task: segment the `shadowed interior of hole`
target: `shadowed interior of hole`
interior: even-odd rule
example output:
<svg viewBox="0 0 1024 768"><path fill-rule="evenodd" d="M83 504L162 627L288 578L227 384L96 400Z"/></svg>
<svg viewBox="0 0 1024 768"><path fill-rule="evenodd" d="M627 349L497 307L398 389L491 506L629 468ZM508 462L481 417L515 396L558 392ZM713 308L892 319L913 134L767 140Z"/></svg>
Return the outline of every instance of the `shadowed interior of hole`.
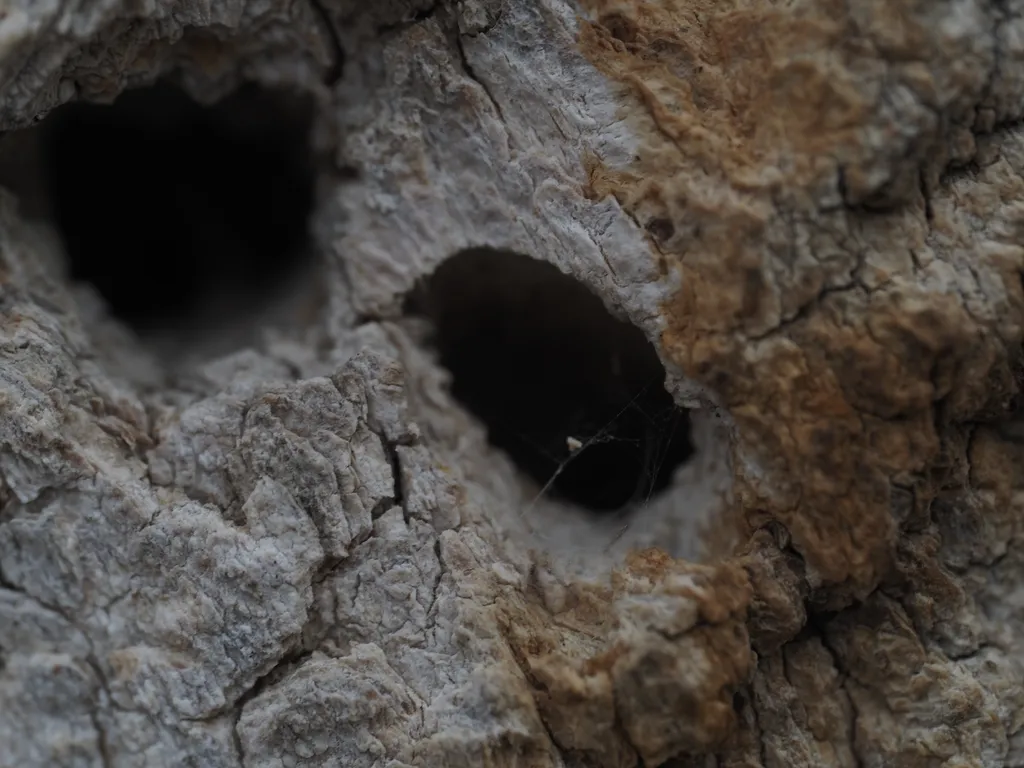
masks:
<svg viewBox="0 0 1024 768"><path fill-rule="evenodd" d="M551 496L599 512L615 511L646 502L669 484L673 472L693 453L687 412L677 407L664 387L665 372L653 347L639 329L611 315L600 300L583 285L547 263L513 253L476 248L448 259L407 301L406 313L426 316L432 323L439 361L452 373L452 394L486 425L490 443L504 450L533 481Z"/></svg>
<svg viewBox="0 0 1024 768"><path fill-rule="evenodd" d="M72 279L92 283L108 303L113 314L142 332L186 319L198 306L211 304L222 294L235 300L260 296L306 265L313 252L306 241L308 216L313 202L312 172L308 146L311 110L300 98L247 85L213 106L201 106L169 83L123 93L112 105L71 104L57 110L42 123L41 151L49 208L67 252Z"/></svg>

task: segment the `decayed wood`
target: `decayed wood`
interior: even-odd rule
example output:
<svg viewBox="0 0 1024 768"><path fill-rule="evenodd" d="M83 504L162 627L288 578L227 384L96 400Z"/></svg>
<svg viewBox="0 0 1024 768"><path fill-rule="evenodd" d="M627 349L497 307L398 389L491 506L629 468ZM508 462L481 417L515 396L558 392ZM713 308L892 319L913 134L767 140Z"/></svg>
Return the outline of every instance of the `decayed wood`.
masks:
<svg viewBox="0 0 1024 768"><path fill-rule="evenodd" d="M312 218L327 299L313 323L193 364L172 363L105 315L95 296L64 278L59 242L5 194L0 217L0 766L882 766L1024 765L1023 432L1019 410L1024 212L1024 23L1017 3L970 0L775 3L764 0L459 0L441 2L281 0L30 2L0 6L0 123L18 132L68 100L104 100L168 74L199 100L214 101L248 80L299 91L314 100L321 195ZM636 513L628 528L527 491L511 463L452 396L419 324L402 316L403 299L447 258L483 247L547 261L576 278L655 343L676 402L691 409L696 454L664 495Z"/></svg>

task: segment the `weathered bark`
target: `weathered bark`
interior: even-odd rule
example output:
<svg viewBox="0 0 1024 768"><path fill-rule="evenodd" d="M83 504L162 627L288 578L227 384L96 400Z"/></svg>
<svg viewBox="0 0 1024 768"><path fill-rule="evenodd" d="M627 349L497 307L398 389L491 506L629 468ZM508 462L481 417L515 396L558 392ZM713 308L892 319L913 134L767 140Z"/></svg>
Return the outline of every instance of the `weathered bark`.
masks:
<svg viewBox="0 0 1024 768"><path fill-rule="evenodd" d="M255 0L66 3L26 0L0 7L0 119L9 187L0 207L0 767L29 766L979 766L1024 765L1024 423L1017 407L1024 317L1024 7L1010 0L843 2L720 0ZM103 101L167 75L206 104L252 81L302 94L313 103L318 195L312 218L322 301L302 287L273 334L189 345L127 330L88 288L68 279L61 245L45 215L30 216L33 136L70 100ZM479 249L541 260L572 276L655 344L674 401L688 410L695 452L667 489L622 517L599 515L539 492L452 394L427 329L402 307L443 262ZM473 325L472 276L451 290L456 320Z"/></svg>

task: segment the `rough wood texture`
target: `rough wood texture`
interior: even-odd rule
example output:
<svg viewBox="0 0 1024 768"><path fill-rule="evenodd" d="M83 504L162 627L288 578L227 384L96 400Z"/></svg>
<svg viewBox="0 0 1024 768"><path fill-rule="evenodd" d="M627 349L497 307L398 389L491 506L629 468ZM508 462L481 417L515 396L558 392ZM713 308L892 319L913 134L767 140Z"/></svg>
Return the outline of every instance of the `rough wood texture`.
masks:
<svg viewBox="0 0 1024 768"><path fill-rule="evenodd" d="M104 100L168 74L207 103L251 80L303 92L315 102L319 195L313 218L326 298L312 323L288 325L251 347L174 362L108 317L94 295L65 279L59 241L6 194L0 204L0 767L31 766L600 766L907 766L1024 766L1024 421L1017 410L1024 315L1024 4L1015 0L795 0L469 0L361 2L342 0L10 0L0 5L0 120L10 142L67 100ZM670 392L690 410L696 453L666 492L634 513L629 526L536 494L452 395L421 324L402 315L403 299L448 258L482 247L544 260L579 280L656 344Z"/></svg>

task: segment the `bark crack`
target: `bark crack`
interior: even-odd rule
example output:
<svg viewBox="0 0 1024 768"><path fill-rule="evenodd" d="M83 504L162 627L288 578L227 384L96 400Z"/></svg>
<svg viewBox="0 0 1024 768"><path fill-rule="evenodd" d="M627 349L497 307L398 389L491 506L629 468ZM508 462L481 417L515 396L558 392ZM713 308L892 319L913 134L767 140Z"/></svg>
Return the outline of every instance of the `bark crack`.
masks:
<svg viewBox="0 0 1024 768"><path fill-rule="evenodd" d="M326 30L329 42L333 50L333 62L324 74L323 82L325 86L332 87L340 81L344 73L345 56L338 31L329 12L323 4L323 0L309 0L310 5Z"/></svg>
<svg viewBox="0 0 1024 768"><path fill-rule="evenodd" d="M848 704L850 713L850 719L849 723L850 731L849 747L857 768L865 768L867 764L866 760L860 753L858 745L857 732L858 719L860 715L857 705L847 689L847 683L851 678L849 671L844 666L836 649L831 645L824 625L825 621L822 617L809 617L808 624L813 627L821 642L823 648L831 658L833 666L841 676L837 689L845 698Z"/></svg>
<svg viewBox="0 0 1024 768"><path fill-rule="evenodd" d="M97 707L90 709L89 715L94 728L97 734L97 745L101 760L104 768L112 768L113 762L109 740L106 728L102 722L101 714L103 707L102 699ZM106 678L98 662L92 654L85 661L96 676L102 694L106 699L108 706L112 707L113 703Z"/></svg>
<svg viewBox="0 0 1024 768"><path fill-rule="evenodd" d="M513 137L507 127L509 124L503 109L485 80L478 75L470 61L464 43L464 34L456 30L454 34L455 45L458 52L462 68L465 74L479 86L491 104L504 128L509 156L512 157L515 153Z"/></svg>

